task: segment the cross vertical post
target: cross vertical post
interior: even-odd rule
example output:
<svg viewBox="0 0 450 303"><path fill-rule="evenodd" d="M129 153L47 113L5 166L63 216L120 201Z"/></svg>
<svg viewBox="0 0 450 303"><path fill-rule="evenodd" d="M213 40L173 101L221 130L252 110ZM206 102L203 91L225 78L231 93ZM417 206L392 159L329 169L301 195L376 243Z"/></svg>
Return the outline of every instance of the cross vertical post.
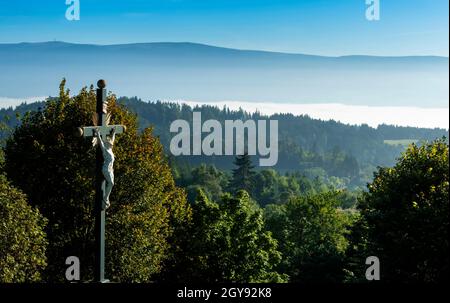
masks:
<svg viewBox="0 0 450 303"><path fill-rule="evenodd" d="M126 125L109 125L110 116L108 113L108 105L106 89L106 82L100 79L97 84L98 88L96 91L96 109L93 121L93 126L78 127L75 135L86 138L92 138L93 145L97 146L96 151L95 191L95 197L93 213L95 220L94 234L95 238L95 253L94 278L95 282L106 283L110 281L105 278L105 231L106 209L110 204L109 196L114 185L114 176L113 165L114 161L113 146L116 134L123 134L126 130Z"/></svg>
<svg viewBox="0 0 450 303"><path fill-rule="evenodd" d="M94 278L97 282L104 283L109 281L105 279L105 220L106 222L105 214L106 210L103 201L105 186L105 180L102 173L102 169L103 157L101 148L97 145L96 156L96 186L94 210L95 222L95 257ZM96 111L98 119L98 126L106 126L107 124L106 118L107 110L106 86L105 81L100 80L98 83L98 87L96 91Z"/></svg>

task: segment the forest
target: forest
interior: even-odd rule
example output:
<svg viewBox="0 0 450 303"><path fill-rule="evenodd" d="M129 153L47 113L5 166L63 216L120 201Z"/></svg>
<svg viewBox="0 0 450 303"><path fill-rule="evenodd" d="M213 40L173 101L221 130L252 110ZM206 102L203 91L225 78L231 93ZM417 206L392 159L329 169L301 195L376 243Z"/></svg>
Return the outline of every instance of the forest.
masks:
<svg viewBox="0 0 450 303"><path fill-rule="evenodd" d="M217 168L229 172L233 167L234 156L188 156L170 157L169 146L172 135L169 130L173 120L182 119L192 123L192 111L201 112L203 120L214 119L222 122L226 120L270 119L279 121L279 157L277 165L272 168L280 174L300 172L311 179L316 178L330 182L334 180L343 186L353 189L358 188L364 188L367 182L371 180L374 172L378 166L392 166L406 147L402 141L421 143L445 137L448 138L448 129L431 129L411 127L400 127L389 125L381 125L376 128L372 128L367 125L349 125L333 121L325 121L313 119L308 116L295 116L291 114L278 114L270 116L266 116L259 113L249 113L242 110L234 111L227 108L220 108L205 105L193 108L187 105L157 101L153 102L145 102L135 97L131 98L121 97L116 101L138 116L139 131L151 127L154 135L158 136L173 166L182 167L187 166L189 170L202 164L213 165ZM27 113L45 107L44 101L28 104L23 104L15 108L0 109L0 120L8 128L0 133L0 138L5 138L11 130L20 123L20 119Z"/></svg>
<svg viewBox="0 0 450 303"><path fill-rule="evenodd" d="M448 278L449 265L448 226L449 222L448 131L382 125L375 129L365 125L355 126L287 114L271 116L206 106L196 108L172 103L144 102L136 98L118 98L109 94L109 109L113 123L127 125L127 132L118 138L115 147L116 160L115 169L116 181L107 215L107 276L114 282L228 282L365 283L366 257L377 256L382 264L381 279L386 282L440 282ZM0 110L2 148L0 152L0 244L0 282L64 282L65 257L75 255L81 259L83 282L92 280L93 246L94 149L91 143L74 135L74 129L82 125L90 125L95 105L94 88L85 88L72 97L62 81L59 96L43 102ZM177 119L190 120L193 110L200 111L205 119L277 119L279 123L279 163L270 169L256 167L254 159L249 155L212 157L172 157L168 151L170 122ZM410 140L411 144L388 144L388 140Z"/></svg>

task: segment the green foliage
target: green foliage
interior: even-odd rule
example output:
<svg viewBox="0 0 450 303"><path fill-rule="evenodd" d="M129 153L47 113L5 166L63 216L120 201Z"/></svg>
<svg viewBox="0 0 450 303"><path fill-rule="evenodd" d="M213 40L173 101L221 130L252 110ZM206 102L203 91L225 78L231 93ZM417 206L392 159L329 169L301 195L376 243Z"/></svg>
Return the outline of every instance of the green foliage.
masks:
<svg viewBox="0 0 450 303"><path fill-rule="evenodd" d="M363 191L350 191L346 189L345 190L341 190L337 192L337 198L339 201L339 206L343 209L350 209L355 210L358 204L358 200L361 196L363 193Z"/></svg>
<svg viewBox="0 0 450 303"><path fill-rule="evenodd" d="M124 98L118 103L112 94L108 98L113 122L127 125L128 133L117 136L115 172L116 181L107 218L107 277L116 282L146 282L155 280L173 282L285 282L329 282L364 281L365 257L372 255L380 257L382 281L442 281L448 277L448 186L448 146L445 139L420 146L412 145L393 168L379 168L366 193L357 191L361 181L371 175L377 165L394 165L394 158L403 148L383 143L403 138L432 138L447 131L381 126L377 130L366 126L350 126L289 115L276 115L271 118L280 120L280 161L274 169L254 170L248 155L235 158L236 170L230 176L232 157L200 157L169 159L178 186L184 187L192 204L192 215L183 190L176 186L160 143L146 127L151 121L165 146L170 141L169 124L176 119L192 119L192 108L175 104L145 103ZM95 150L89 141L73 136L75 127L92 124L91 116L95 106L94 89L83 89L78 96L70 97L62 82L59 98L50 99L31 113L14 116L14 109L0 110L0 116L11 116L0 125L0 136L10 132L20 122L5 146L6 163L0 150L0 228L0 281L40 281L43 268L48 264L42 278L48 281L63 281L66 256L77 255L81 260L83 281L92 279L93 249L93 218ZM268 118L260 115L205 106L199 109L204 119L255 119ZM141 116L140 123L121 103L125 104ZM43 231L46 225L48 244ZM3 171L7 173L10 183L5 179ZM237 194L234 198L227 191ZM31 206L27 205L25 193Z"/></svg>
<svg viewBox="0 0 450 303"><path fill-rule="evenodd" d="M172 135L169 131L171 123L177 119L182 119L192 123L192 114L193 110L201 112L203 120L214 119L220 121L242 119L273 119L279 121L279 160L275 168L279 173L299 171L303 173L307 170L321 168L327 177L339 177L346 187L363 186L372 179L372 175L377 166L393 166L396 159L405 148L399 145L394 146L385 144L385 140L400 140L406 138L419 141L426 140L432 140L448 135L448 130L382 125L375 129L365 125L357 126L347 125L333 121L324 121L313 119L307 116L295 116L291 114L277 114L269 117L258 113L251 114L241 110L234 111L227 108L221 108L210 106L193 107L173 103L153 102L145 102L137 98L130 98L122 97L118 101L139 116L139 129L142 130L151 125L154 129L154 134L160 137L162 144L168 150ZM189 157L178 157L179 161L187 162L192 166L198 166L203 163L214 166L223 170L231 170L234 156L211 157L207 156ZM43 105L38 103L20 105L15 109L0 109L0 121L6 116L11 117L7 123L10 128L14 128L20 121L15 118L16 113L23 115L28 111L34 110ZM0 130L0 138L5 134Z"/></svg>
<svg viewBox="0 0 450 303"><path fill-rule="evenodd" d="M446 140L442 139L419 147L413 144L408 149L393 168L380 168L376 174L373 182L368 186L369 190L364 196L360 204L362 218L356 231L362 235L362 243L358 243L360 249L365 249L366 256L373 255L379 258L382 266L381 279L385 281L426 282L436 282L448 279L449 273L449 241L448 237L449 219L449 162L448 158L449 152Z"/></svg>
<svg viewBox="0 0 450 303"><path fill-rule="evenodd" d="M251 192L251 196L262 208L269 204L279 204L286 203L290 198L302 195L329 191L341 187L340 179L335 177L323 180L316 178L312 180L298 172L281 175L275 170L272 169L256 170L253 175L254 190ZM221 170L212 165L201 164L200 166L192 168L190 165L182 165L172 160L171 166L175 176L177 185L186 189L189 202L193 204L196 200L197 194L200 189L205 193L208 198L216 201L220 200L221 196L228 191L236 192L229 185L232 181L230 174L226 171ZM345 208L352 208L356 202L355 194L350 191L342 191L342 206Z"/></svg>
<svg viewBox="0 0 450 303"><path fill-rule="evenodd" d="M42 105L43 107L43 102L36 102L32 103L23 103L15 108L10 107L8 108L0 108L0 142L3 147L3 142L6 138L10 136L15 127L19 125L22 117L26 115L32 111L37 111Z"/></svg>
<svg viewBox="0 0 450 303"><path fill-rule="evenodd" d="M254 175L255 177L254 167L249 156L246 152L245 154L236 156L235 161L233 162L236 167L232 172L232 180L230 184L230 188L231 192L236 192L240 190L244 190L250 193L254 190Z"/></svg>
<svg viewBox="0 0 450 303"><path fill-rule="evenodd" d="M281 204L285 203L292 198L301 195L310 194L329 190L329 187L325 184L321 182L314 182L303 175L299 173L287 173L283 175L278 174L274 169L264 169L256 172L254 179L255 181L255 188L252 193L252 197L263 207L269 204Z"/></svg>
<svg viewBox="0 0 450 303"><path fill-rule="evenodd" d="M4 154L3 149L0 148L0 175L3 174L4 174Z"/></svg>
<svg viewBox="0 0 450 303"><path fill-rule="evenodd" d="M12 186L0 171L0 283L37 282L41 280L41 273L47 264L45 253L46 252L47 242L44 230L47 221L39 212L36 208L32 208L27 204L26 197L21 191Z"/></svg>
<svg viewBox="0 0 450 303"><path fill-rule="evenodd" d="M283 260L279 268L279 272L288 274L291 282L341 282L346 277L343 268L345 253L348 245L347 236L351 222L351 215L336 207L340 204L338 197L339 193L328 192L314 195L302 196L292 199L288 203L281 205L269 205L265 211L267 228L279 242L279 248L283 256Z"/></svg>
<svg viewBox="0 0 450 303"><path fill-rule="evenodd" d="M187 260L183 281L196 282L282 282L286 280L286 276L277 274L274 269L281 259L281 255L277 250L277 242L272 237L270 233L264 230L264 223L262 211L257 208L245 191L240 191L235 198L225 194L220 204L210 201L204 193L200 192L197 200L193 208L193 223L189 232L190 238L187 244Z"/></svg>
<svg viewBox="0 0 450 303"><path fill-rule="evenodd" d="M48 263L45 279L49 281L60 281L64 279L66 257L74 255L80 257L82 269L82 280L92 279L93 249L93 211L95 175L95 150L89 140L75 136L74 131L78 126L92 125L92 115L95 111L96 98L94 88L84 89L77 95L71 98L62 81L59 98L49 99L42 111L34 112L24 118L7 143L5 150L6 163L5 168L13 183L23 190L29 198L31 205L36 206L50 220L46 230L49 238ZM117 136L114 151L116 157L115 168L115 177L116 183L111 196L111 206L107 214L106 243L107 277L113 281L132 282L149 281L160 272L164 264L171 261L176 247L174 237L177 228L189 219L190 212L183 191L176 187L166 160L159 140L152 136L151 129L139 134L137 118L115 102L115 97L110 94L108 109L112 116L111 124L123 124L127 126L127 133Z"/></svg>
<svg viewBox="0 0 450 303"><path fill-rule="evenodd" d="M207 195L207 197L213 200L219 200L220 198L225 192L228 186L229 180L228 174L218 169L212 165L201 164L200 166L193 168L189 168L184 172L182 176L178 176L177 183L180 186L185 187L188 195L188 200L192 203L194 203L196 199L199 188Z"/></svg>
<svg viewBox="0 0 450 303"><path fill-rule="evenodd" d="M447 130L441 129L428 129L409 127L400 127L381 125L375 129L366 125L356 126L347 125L333 121L322 121L313 119L307 116L295 116L291 114L277 114L269 117L258 113L248 113L242 110L233 111L228 108L220 108L212 106L190 107L186 105L170 104L159 102L144 102L136 98L122 98L118 100L140 116L141 127L145 127L150 124L155 126L155 132L160 138L167 150L172 136L168 131L171 122L177 119L183 119L192 122L192 110L201 111L203 120L214 119L220 121L240 119L274 119L279 121L279 159L275 168L279 173L287 171L303 171L313 168L321 168L328 175L346 179L346 186L365 186L367 182L371 180L372 174L377 166L393 166L396 159L404 149L404 146L391 146L384 144L384 140L391 140L407 138L418 140L432 140L449 134ZM213 165L220 169L232 170L233 156L214 157L178 157L196 167L201 163Z"/></svg>

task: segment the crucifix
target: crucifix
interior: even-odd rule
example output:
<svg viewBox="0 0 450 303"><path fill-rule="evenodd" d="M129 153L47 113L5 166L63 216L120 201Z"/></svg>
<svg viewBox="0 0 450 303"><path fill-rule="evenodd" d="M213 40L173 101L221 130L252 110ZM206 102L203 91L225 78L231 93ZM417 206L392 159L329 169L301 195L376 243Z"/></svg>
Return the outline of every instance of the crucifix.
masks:
<svg viewBox="0 0 450 303"><path fill-rule="evenodd" d="M98 87L96 91L97 100L96 105L96 112L93 117L93 126L82 127L78 128L78 135L87 138L91 137L94 145L97 146L96 155L96 188L94 212L95 216L95 262L94 277L97 282L104 283L109 281L105 277L105 219L106 209L110 206L109 198L114 182L114 175L113 171L114 155L112 150L116 134L124 133L127 128L123 125L109 125L110 116L108 113L108 102L106 96L106 82L100 79L97 84Z"/></svg>

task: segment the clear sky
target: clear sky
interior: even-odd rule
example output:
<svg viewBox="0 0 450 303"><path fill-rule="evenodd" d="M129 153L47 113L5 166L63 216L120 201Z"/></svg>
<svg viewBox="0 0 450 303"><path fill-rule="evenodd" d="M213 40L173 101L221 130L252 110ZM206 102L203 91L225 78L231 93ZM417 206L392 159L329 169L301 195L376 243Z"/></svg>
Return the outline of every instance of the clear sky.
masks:
<svg viewBox="0 0 450 303"><path fill-rule="evenodd" d="M380 0L381 8L380 21L368 22L365 17L366 0L79 0L81 5L81 21L69 21L65 19L66 0L0 0L0 43L51 41L55 40L78 43L111 44L143 42L194 42L243 49L254 49L324 55L366 54L371 55L439 55L449 57L449 0Z"/></svg>

